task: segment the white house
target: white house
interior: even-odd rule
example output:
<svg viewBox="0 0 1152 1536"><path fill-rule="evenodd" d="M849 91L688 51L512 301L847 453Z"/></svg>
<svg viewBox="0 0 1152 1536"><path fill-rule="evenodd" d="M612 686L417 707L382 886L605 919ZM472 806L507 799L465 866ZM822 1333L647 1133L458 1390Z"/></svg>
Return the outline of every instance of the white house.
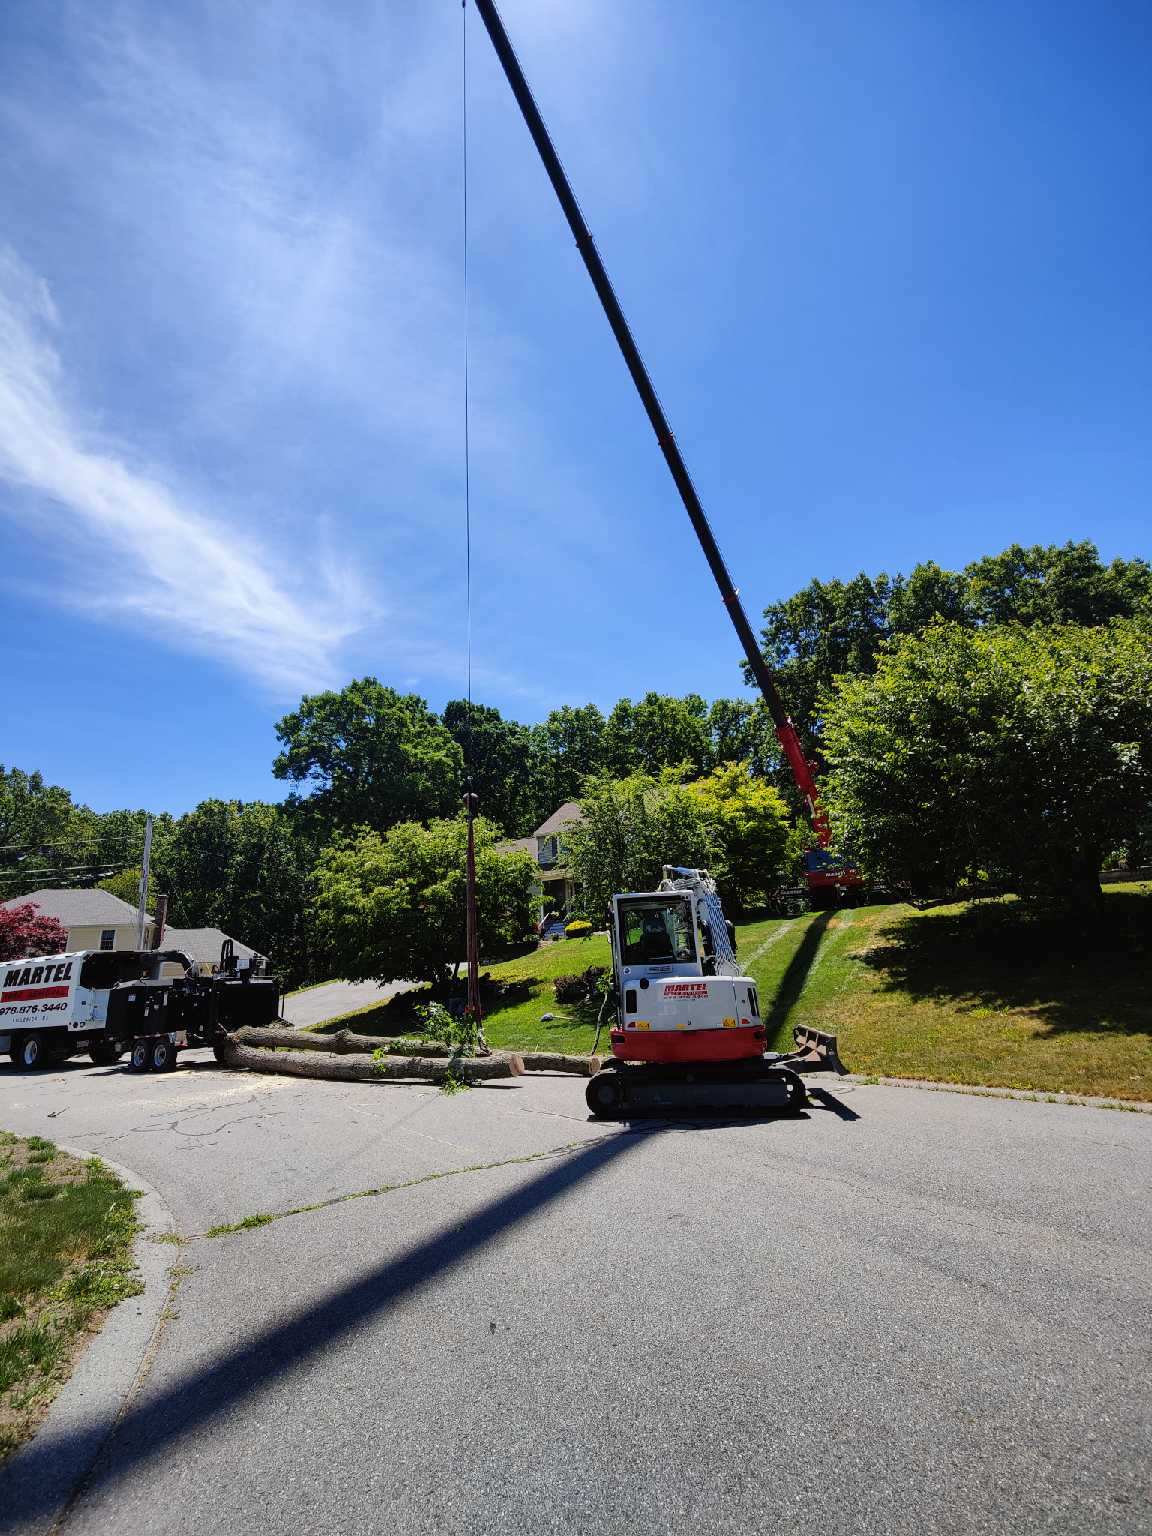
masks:
<svg viewBox="0 0 1152 1536"><path fill-rule="evenodd" d="M136 949L138 945L138 910L108 891L94 889L41 889L0 903L6 909L34 902L43 916L56 918L68 931L67 951L84 950ZM144 947L182 950L193 959L197 973L210 974L219 962L222 945L229 936L216 928L186 928L166 927L157 946L154 918L146 915ZM234 950L242 964L264 958L239 941L233 940Z"/></svg>
<svg viewBox="0 0 1152 1536"><path fill-rule="evenodd" d="M33 902L43 916L55 918L68 930L67 951L87 950L136 949L138 945L138 910L109 892L94 889L40 889L0 903L6 910ZM150 947L153 921L150 915L146 918L145 945Z"/></svg>
<svg viewBox="0 0 1152 1536"><path fill-rule="evenodd" d="M560 807L540 825L530 837L512 840L498 845L500 851L524 851L532 857L538 868L537 887L541 919L549 910L564 914L571 910L576 900L576 888L564 863L563 829L583 820L583 812L576 802L568 802Z"/></svg>

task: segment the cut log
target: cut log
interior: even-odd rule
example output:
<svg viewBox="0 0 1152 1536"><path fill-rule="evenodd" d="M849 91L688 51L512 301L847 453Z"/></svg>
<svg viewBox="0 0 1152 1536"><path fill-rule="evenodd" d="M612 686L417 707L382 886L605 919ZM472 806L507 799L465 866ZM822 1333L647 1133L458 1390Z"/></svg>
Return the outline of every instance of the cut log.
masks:
<svg viewBox="0 0 1152 1536"><path fill-rule="evenodd" d="M484 1058L432 1058L425 1056L406 1057L376 1061L363 1057L356 1059L331 1052L301 1051L276 1051L254 1048L229 1035L214 1047L217 1060L229 1067L279 1075L368 1082L398 1079L420 1079L440 1083L449 1073L465 1083L523 1075L524 1067L519 1056L507 1053L494 1054Z"/></svg>
<svg viewBox="0 0 1152 1536"><path fill-rule="evenodd" d="M523 1052L522 1058L526 1072L558 1072L589 1076L593 1076L600 1070L601 1060L596 1056L581 1056L542 1052Z"/></svg>
<svg viewBox="0 0 1152 1536"><path fill-rule="evenodd" d="M359 1035L346 1030L327 1035L279 1027L243 1027L235 1032L234 1038L244 1046L267 1050L276 1047L338 1055L367 1054L380 1050L389 1055L435 1059L450 1058L455 1054L454 1048L445 1044L408 1037L379 1037ZM600 1069L600 1058L547 1052L520 1053L526 1072L558 1072L592 1076ZM482 1055L472 1059L488 1059L488 1055Z"/></svg>
<svg viewBox="0 0 1152 1536"><path fill-rule="evenodd" d="M285 1047L296 1050L323 1051L335 1054L371 1053L379 1049L391 1054L432 1057L449 1057L456 1053L454 1048L440 1042L431 1042L412 1037L381 1037L360 1035L344 1029L329 1035L288 1028L245 1026L235 1032L235 1038L245 1045L261 1048Z"/></svg>

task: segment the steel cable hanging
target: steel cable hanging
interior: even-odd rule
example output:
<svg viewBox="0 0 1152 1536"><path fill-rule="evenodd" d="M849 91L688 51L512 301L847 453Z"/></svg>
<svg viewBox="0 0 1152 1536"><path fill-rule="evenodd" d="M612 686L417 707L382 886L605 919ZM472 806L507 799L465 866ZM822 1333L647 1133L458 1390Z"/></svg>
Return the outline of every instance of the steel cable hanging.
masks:
<svg viewBox="0 0 1152 1536"><path fill-rule="evenodd" d="M479 1044L483 1043L482 1016L479 985L479 954L474 821L478 803L473 784L472 613L472 544L470 486L470 357L468 183L468 109L467 0L461 0L462 50L462 194L464 365L463 419L464 456L466 664L465 786L464 800L467 824L466 881L466 941L467 991L466 1014L476 1026Z"/></svg>

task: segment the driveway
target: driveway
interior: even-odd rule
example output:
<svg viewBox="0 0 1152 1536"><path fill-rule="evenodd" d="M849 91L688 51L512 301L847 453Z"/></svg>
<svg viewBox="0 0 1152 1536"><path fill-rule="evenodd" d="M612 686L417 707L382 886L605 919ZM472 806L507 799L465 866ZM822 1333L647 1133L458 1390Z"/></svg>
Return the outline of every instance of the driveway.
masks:
<svg viewBox="0 0 1152 1536"><path fill-rule="evenodd" d="M188 1243L174 1253L186 1270L149 1372L90 1482L59 1528L68 1536L203 1536L207 1533L724 1532L1150 1532L1148 1483L1152 1116L847 1084L837 1106L774 1123L599 1125L586 1120L579 1079L534 1078L446 1097L426 1087L328 1083L225 1073L205 1057L164 1078L75 1066L37 1077L0 1072L0 1125L90 1148L135 1168L165 1196ZM319 1208L213 1239L208 1227L305 1205ZM32 1518L29 1505L8 1514L8 1530Z"/></svg>
<svg viewBox="0 0 1152 1536"><path fill-rule="evenodd" d="M284 1000L283 1014L287 1022L297 1027L319 1024L357 1009L382 1002L400 993L411 989L412 983L392 981L387 983L367 982L333 981L290 995Z"/></svg>

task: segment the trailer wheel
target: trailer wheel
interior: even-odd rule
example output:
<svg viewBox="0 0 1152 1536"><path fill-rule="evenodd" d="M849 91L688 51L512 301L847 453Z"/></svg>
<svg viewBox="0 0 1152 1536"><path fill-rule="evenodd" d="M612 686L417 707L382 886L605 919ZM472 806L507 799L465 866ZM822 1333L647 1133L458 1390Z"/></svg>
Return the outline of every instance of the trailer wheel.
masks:
<svg viewBox="0 0 1152 1536"><path fill-rule="evenodd" d="M151 1054L151 1063L152 1069L159 1072L172 1070L177 1064L177 1050L172 1041L165 1037L160 1037L154 1042Z"/></svg>
<svg viewBox="0 0 1152 1536"><path fill-rule="evenodd" d="M142 1072L150 1069L152 1062L152 1046L150 1041L146 1039L139 1039L134 1041L131 1049L130 1062L131 1071Z"/></svg>
<svg viewBox="0 0 1152 1536"><path fill-rule="evenodd" d="M10 1057L15 1064L25 1070L38 1070L47 1064L48 1054L42 1037L38 1034L27 1034L18 1037L13 1041L10 1051Z"/></svg>
<svg viewBox="0 0 1152 1536"><path fill-rule="evenodd" d="M100 1066L108 1066L116 1064L122 1055L122 1048L114 1041L96 1041L89 1046L88 1054L93 1064Z"/></svg>

